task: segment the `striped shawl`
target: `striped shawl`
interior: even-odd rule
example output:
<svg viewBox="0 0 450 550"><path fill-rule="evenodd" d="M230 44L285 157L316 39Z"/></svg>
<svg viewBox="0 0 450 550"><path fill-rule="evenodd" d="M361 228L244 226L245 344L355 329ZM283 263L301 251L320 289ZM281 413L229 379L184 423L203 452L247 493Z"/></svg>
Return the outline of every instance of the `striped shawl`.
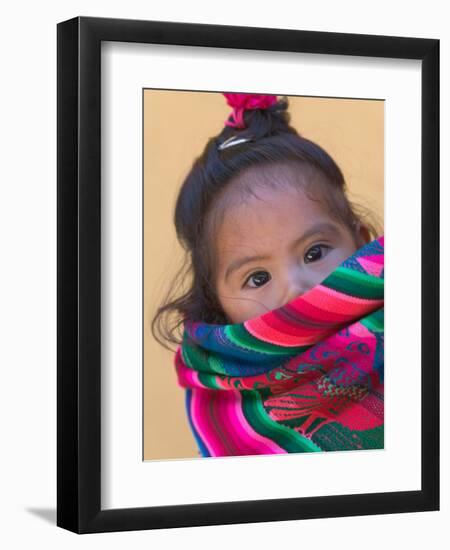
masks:
<svg viewBox="0 0 450 550"><path fill-rule="evenodd" d="M381 449L384 444L384 236L365 245L344 261L318 285L279 308L239 324L217 325L185 320L182 345L178 347L174 360L179 385L185 389L187 418L202 457L370 449Z"/></svg>

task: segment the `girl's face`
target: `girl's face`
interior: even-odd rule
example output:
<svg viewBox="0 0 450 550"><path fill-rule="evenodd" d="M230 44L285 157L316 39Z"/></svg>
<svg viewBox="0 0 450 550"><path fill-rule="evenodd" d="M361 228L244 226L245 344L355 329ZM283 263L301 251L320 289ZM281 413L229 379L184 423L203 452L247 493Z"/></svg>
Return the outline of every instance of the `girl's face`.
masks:
<svg viewBox="0 0 450 550"><path fill-rule="evenodd" d="M367 229L361 228L356 241L348 229L331 218L322 202L310 200L303 191L284 187L280 190L264 187L259 188L256 197L252 196L245 201L227 210L217 235L218 264L215 283L219 300L230 324L240 323L280 307L320 283L343 261L357 250L368 238Z"/></svg>

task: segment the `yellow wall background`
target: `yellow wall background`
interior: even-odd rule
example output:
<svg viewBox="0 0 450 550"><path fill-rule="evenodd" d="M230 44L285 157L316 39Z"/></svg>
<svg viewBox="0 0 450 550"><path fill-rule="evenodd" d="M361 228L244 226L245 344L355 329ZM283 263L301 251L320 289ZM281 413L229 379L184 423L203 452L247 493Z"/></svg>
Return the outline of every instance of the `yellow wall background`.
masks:
<svg viewBox="0 0 450 550"><path fill-rule="evenodd" d="M199 457L199 453L186 416L183 389L178 386L171 353L154 340L150 328L151 320L184 256L174 234L173 212L178 191L195 158L201 153L208 138L220 132L231 110L221 93L155 90L144 90L143 146L144 164L144 361L143 417L144 460ZM384 101L372 100L299 97L289 96L291 123L303 136L316 142L330 153L342 170L347 183L350 199L370 208L382 223L384 219Z"/></svg>

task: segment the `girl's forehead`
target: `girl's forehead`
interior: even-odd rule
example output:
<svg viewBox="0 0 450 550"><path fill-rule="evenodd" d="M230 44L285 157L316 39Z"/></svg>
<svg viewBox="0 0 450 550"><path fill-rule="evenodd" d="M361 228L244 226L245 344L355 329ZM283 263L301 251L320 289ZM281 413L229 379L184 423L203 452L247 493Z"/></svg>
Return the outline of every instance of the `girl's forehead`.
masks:
<svg viewBox="0 0 450 550"><path fill-rule="evenodd" d="M221 227L222 231L235 233L255 224L265 226L275 225L288 226L303 225L313 220L314 217L326 215L327 211L326 207L319 198L313 196L300 187L295 189L289 186L277 187L261 186L253 192L243 197L239 200L230 201L223 213Z"/></svg>
<svg viewBox="0 0 450 550"><path fill-rule="evenodd" d="M323 221L331 220L330 205L322 197L327 184L317 170L297 163L292 163L288 165L268 165L264 171L261 167L252 167L232 179L221 192L208 216L207 231L210 250L215 258L214 263L220 262L220 256L224 254L224 249L230 250L236 246L256 246L255 238L260 243L266 237L273 237L271 240L293 238L307 226L316 222L319 218Z"/></svg>
<svg viewBox="0 0 450 550"><path fill-rule="evenodd" d="M247 190L260 186L267 187L287 186L298 187L305 183L313 177L319 174L318 170L311 165L305 162L295 161L284 161L259 164L245 168L230 180L228 187L231 189L236 188L243 188Z"/></svg>
<svg viewBox="0 0 450 550"><path fill-rule="evenodd" d="M305 193L315 200L319 199L325 183L323 175L311 165L297 161L251 166L232 178L221 192L223 207L229 209L233 206L245 204L252 199L265 200L269 201L288 196L292 199L296 196L305 197ZM255 206L254 200L251 205Z"/></svg>

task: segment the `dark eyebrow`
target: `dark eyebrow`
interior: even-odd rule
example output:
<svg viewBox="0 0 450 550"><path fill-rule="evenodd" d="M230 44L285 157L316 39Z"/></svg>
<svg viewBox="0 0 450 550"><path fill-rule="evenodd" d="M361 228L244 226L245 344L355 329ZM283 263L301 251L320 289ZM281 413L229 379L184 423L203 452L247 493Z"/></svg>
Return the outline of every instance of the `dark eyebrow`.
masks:
<svg viewBox="0 0 450 550"><path fill-rule="evenodd" d="M334 232L339 232L338 226L329 222L320 222L314 225L301 236L292 243L292 248L298 246L301 242L318 233ZM225 273L225 281L231 274L231 273L237 270L244 265L251 262L256 261L269 259L269 256L257 255L252 256L245 256L237 259L229 265Z"/></svg>

